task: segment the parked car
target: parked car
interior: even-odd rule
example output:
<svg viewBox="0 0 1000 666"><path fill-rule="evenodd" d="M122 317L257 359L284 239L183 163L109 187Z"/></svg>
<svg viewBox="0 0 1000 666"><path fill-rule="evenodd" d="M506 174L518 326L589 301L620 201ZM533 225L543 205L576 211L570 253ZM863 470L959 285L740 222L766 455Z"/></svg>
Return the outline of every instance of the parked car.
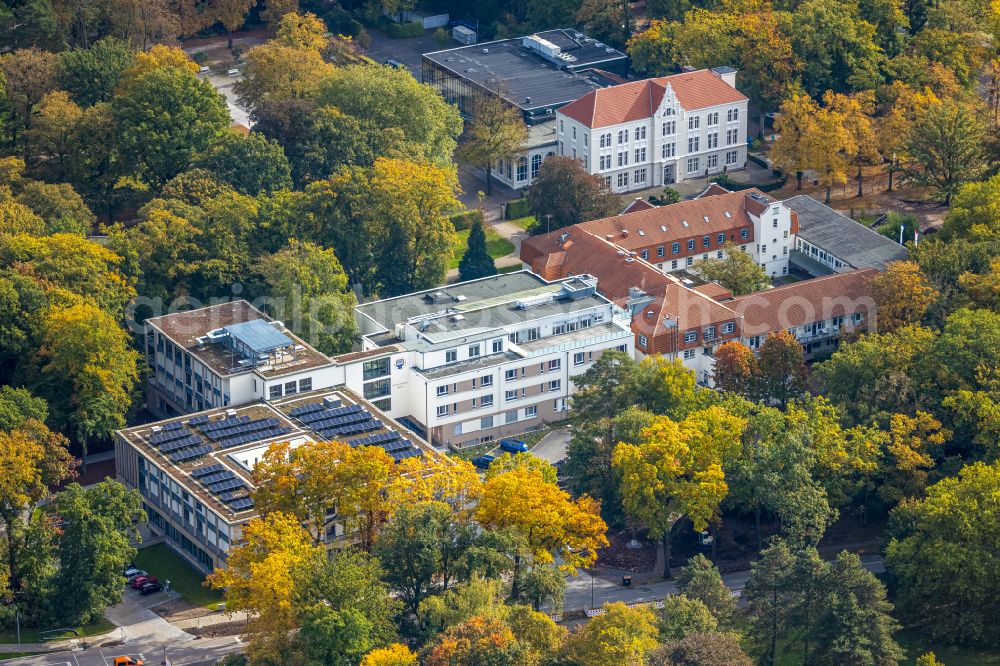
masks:
<svg viewBox="0 0 1000 666"><path fill-rule="evenodd" d="M510 439L502 439L500 442L500 449L506 451L514 453L523 453L528 451L529 449L528 445L523 441Z"/></svg>
<svg viewBox="0 0 1000 666"><path fill-rule="evenodd" d="M159 580L154 576L148 574L143 576L139 576L135 578L131 581L131 585L133 589L140 589L144 585L148 583L155 583Z"/></svg>
<svg viewBox="0 0 1000 666"><path fill-rule="evenodd" d="M144 572L133 564L129 564L123 571L123 575L126 579L130 579Z"/></svg>
<svg viewBox="0 0 1000 666"><path fill-rule="evenodd" d="M144 666L144 662L140 659L135 658L127 656L118 656L113 659L113 666Z"/></svg>
<svg viewBox="0 0 1000 666"><path fill-rule="evenodd" d="M473 459L472 462L476 467L483 469L487 469L496 457L489 454L484 454L486 455L479 456Z"/></svg>
<svg viewBox="0 0 1000 666"><path fill-rule="evenodd" d="M142 576L148 576L149 574L144 570L138 569L134 569L126 573L126 578L128 582L132 582L136 578Z"/></svg>
<svg viewBox="0 0 1000 666"><path fill-rule="evenodd" d="M144 596L152 594L163 590L163 585L158 582L148 582L139 587L139 593Z"/></svg>

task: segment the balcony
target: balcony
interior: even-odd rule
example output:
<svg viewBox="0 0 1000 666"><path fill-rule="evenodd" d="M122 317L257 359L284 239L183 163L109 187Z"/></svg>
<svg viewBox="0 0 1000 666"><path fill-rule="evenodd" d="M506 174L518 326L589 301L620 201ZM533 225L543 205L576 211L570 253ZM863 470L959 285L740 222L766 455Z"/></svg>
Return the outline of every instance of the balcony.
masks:
<svg viewBox="0 0 1000 666"><path fill-rule="evenodd" d="M615 317L615 322L608 324L602 324L557 336L551 336L519 345L518 349L524 357L529 358L545 355L557 352L569 351L602 343L619 340L626 341L632 337L631 330Z"/></svg>

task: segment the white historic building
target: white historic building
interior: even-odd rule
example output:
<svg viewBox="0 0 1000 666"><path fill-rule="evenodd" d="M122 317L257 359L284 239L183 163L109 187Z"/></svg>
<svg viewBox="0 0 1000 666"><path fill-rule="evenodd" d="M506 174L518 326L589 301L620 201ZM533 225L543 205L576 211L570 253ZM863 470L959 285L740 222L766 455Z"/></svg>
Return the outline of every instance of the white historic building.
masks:
<svg viewBox="0 0 1000 666"><path fill-rule="evenodd" d="M735 88L736 71L727 66L710 70L698 70L667 77L648 79L595 90L556 111L559 154L579 159L592 174L601 174L612 191L621 192L656 187L744 168L747 157L747 123L748 99Z"/></svg>

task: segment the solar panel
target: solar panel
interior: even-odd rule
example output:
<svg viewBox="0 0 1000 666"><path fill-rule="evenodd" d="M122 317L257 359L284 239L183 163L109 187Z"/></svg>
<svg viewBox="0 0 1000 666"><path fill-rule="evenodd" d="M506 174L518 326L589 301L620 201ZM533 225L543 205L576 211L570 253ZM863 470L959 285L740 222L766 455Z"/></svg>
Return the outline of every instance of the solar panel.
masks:
<svg viewBox="0 0 1000 666"><path fill-rule="evenodd" d="M247 497L248 498L239 499L234 501L229 505L231 510L236 511L241 511L248 510L254 507L254 503L251 498Z"/></svg>
<svg viewBox="0 0 1000 666"><path fill-rule="evenodd" d="M215 464L199 468L191 471L190 473L193 478L200 479L209 475L225 470L225 466L221 464Z"/></svg>
<svg viewBox="0 0 1000 666"><path fill-rule="evenodd" d="M239 478L232 478L210 485L208 488L212 494L217 494L223 492L245 487L245 483Z"/></svg>
<svg viewBox="0 0 1000 666"><path fill-rule="evenodd" d="M400 439L396 441L383 443L381 446L387 453L391 453L404 450L413 446L409 440Z"/></svg>
<svg viewBox="0 0 1000 666"><path fill-rule="evenodd" d="M375 430L383 427L380 421L373 419L369 419L365 421L319 430L319 434L324 437L341 436L345 436Z"/></svg>
<svg viewBox="0 0 1000 666"><path fill-rule="evenodd" d="M232 427L250 421L250 416L235 416L218 421L210 422L203 425L199 428L203 433L211 432L219 429Z"/></svg>
<svg viewBox="0 0 1000 666"><path fill-rule="evenodd" d="M159 448L162 453L166 454L203 443L200 437L191 434L190 436L163 444Z"/></svg>
<svg viewBox="0 0 1000 666"><path fill-rule="evenodd" d="M267 418L244 423L228 428L215 429L205 433L206 437L213 440L218 440L251 433L252 432L273 428L278 426L281 422L276 418Z"/></svg>
<svg viewBox="0 0 1000 666"><path fill-rule="evenodd" d="M236 474L234 472L227 470L220 471L210 474L199 479L201 483L205 484L207 486L214 484L227 479L235 478Z"/></svg>
<svg viewBox="0 0 1000 666"><path fill-rule="evenodd" d="M393 431L389 432L379 433L372 435L350 440L349 442L352 447L374 445L383 445L389 442L401 439L401 435L398 432Z"/></svg>
<svg viewBox="0 0 1000 666"><path fill-rule="evenodd" d="M167 431L174 430L178 428L183 427L183 422L177 421L162 426L162 431Z"/></svg>
<svg viewBox="0 0 1000 666"><path fill-rule="evenodd" d="M395 452L389 454L397 463L404 459L421 456L422 452L418 449L414 448L410 448L402 451Z"/></svg>
<svg viewBox="0 0 1000 666"><path fill-rule="evenodd" d="M174 464L194 459L212 451L212 447L209 445L204 445L194 448L185 450L171 455L170 459Z"/></svg>
<svg viewBox="0 0 1000 666"><path fill-rule="evenodd" d="M363 421L371 419L371 414L366 411L353 414L334 418L326 418L314 421L307 424L310 429L317 430L321 430Z"/></svg>
<svg viewBox="0 0 1000 666"><path fill-rule="evenodd" d="M157 445L176 440L194 434L190 429L182 427L152 434L147 438L150 444Z"/></svg>
<svg viewBox="0 0 1000 666"><path fill-rule="evenodd" d="M245 434L220 440L216 443L223 449L230 448L253 442L260 441L286 434L292 431L292 427L282 426L261 431Z"/></svg>
<svg viewBox="0 0 1000 666"><path fill-rule="evenodd" d="M294 417L298 417L304 415L323 410L324 406L322 402L318 402L297 407L291 410L289 414Z"/></svg>
<svg viewBox="0 0 1000 666"><path fill-rule="evenodd" d="M218 499L225 503L229 503L235 500L246 497L245 491L242 488L237 490L229 491L218 494Z"/></svg>
<svg viewBox="0 0 1000 666"><path fill-rule="evenodd" d="M365 411L361 405L350 405L350 406L332 409L325 409L308 413L299 417L300 420L307 425L320 420L344 417L352 414L356 414Z"/></svg>
<svg viewBox="0 0 1000 666"><path fill-rule="evenodd" d="M193 418L188 421L188 425L197 426L209 422L209 415L201 415Z"/></svg>

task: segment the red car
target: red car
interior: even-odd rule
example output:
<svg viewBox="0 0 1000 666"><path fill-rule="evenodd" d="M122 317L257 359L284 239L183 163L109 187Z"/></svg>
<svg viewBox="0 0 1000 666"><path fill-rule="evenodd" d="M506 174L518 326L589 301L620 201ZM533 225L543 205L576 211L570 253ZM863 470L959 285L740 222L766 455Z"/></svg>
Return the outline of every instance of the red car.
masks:
<svg viewBox="0 0 1000 666"><path fill-rule="evenodd" d="M144 576L138 576L134 578L131 582L131 586L133 589L137 589L141 588L144 584L151 583L157 583L158 579L154 576L150 575Z"/></svg>

